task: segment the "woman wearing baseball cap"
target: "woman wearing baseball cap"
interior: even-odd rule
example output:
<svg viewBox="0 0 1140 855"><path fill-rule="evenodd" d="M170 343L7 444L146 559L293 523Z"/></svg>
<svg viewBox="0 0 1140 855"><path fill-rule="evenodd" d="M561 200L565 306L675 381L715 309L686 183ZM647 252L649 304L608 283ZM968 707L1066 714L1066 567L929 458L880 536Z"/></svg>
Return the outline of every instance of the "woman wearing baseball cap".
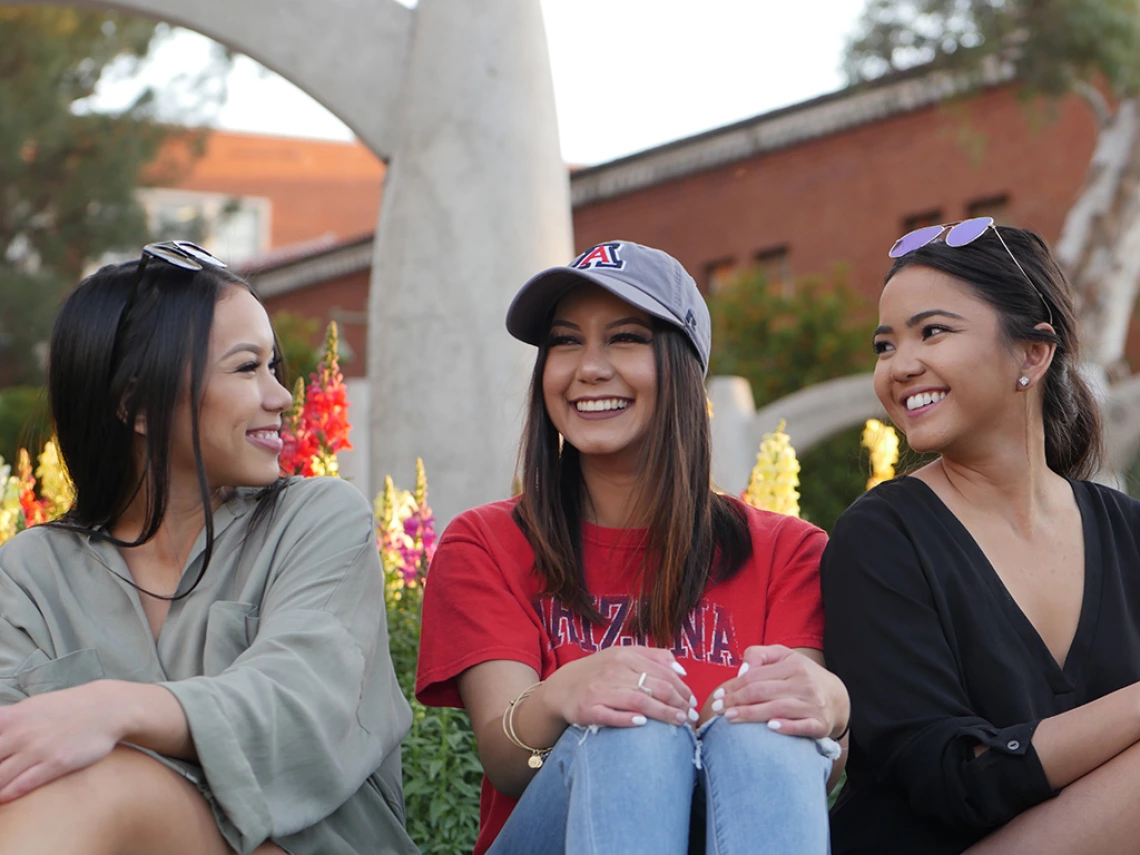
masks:
<svg viewBox="0 0 1140 855"><path fill-rule="evenodd" d="M818 565L826 537L821 530L795 518L759 511L711 489L709 423L704 383L711 344L708 310L691 276L668 254L627 241L598 244L565 266L541 272L524 285L508 310L508 331L538 348L521 451L522 496L469 510L455 519L441 539L425 594L417 695L426 704L461 706L470 714L485 772L477 853L686 853L691 841L719 853L825 853L828 846L826 799L828 778L838 776L849 705L843 684L823 667Z"/></svg>

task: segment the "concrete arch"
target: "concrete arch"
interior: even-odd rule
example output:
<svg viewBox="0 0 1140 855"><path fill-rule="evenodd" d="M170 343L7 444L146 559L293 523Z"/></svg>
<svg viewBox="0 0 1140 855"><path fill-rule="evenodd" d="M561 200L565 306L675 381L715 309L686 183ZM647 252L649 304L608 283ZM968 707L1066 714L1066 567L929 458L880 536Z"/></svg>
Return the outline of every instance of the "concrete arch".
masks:
<svg viewBox="0 0 1140 855"><path fill-rule="evenodd" d="M369 301L368 421L354 417L358 431L370 436L368 493L376 493L388 473L400 484L412 483L416 457L423 457L432 486L432 504L441 527L463 509L509 495L527 376L527 350L504 332L503 320L513 292L536 271L568 261L572 248L568 175L561 158L548 51L539 0L420 0L413 11L391 0L289 0L285 12L279 0L17 0L35 5L69 5L134 13L185 25L249 55L298 85L344 120L379 157L391 161L385 181L384 208L375 243Z"/></svg>
<svg viewBox="0 0 1140 855"><path fill-rule="evenodd" d="M21 0L3 5L63 5L116 11L158 19L194 30L251 57L295 84L339 117L382 160L392 157L399 120L399 109L412 38L414 11L392 0L321 0L317 2L289 2L287 11L279 0L152 0Z"/></svg>
<svg viewBox="0 0 1140 855"><path fill-rule="evenodd" d="M775 430L781 419L786 422L786 430L797 453L801 454L825 439L847 428L862 424L868 418L885 418L885 413L873 390L871 374L859 374L827 381L799 390L756 411L749 383L744 378L724 376L710 378L707 391L714 410L713 424L713 480L721 489L736 494L745 488L763 435Z"/></svg>

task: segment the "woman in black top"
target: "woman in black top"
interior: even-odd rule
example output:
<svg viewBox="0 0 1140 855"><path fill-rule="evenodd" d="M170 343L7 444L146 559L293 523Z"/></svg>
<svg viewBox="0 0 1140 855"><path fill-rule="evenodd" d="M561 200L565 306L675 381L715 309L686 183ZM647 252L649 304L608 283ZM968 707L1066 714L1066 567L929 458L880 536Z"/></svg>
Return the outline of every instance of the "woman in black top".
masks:
<svg viewBox="0 0 1140 855"><path fill-rule="evenodd" d="M835 855L854 853L1119 853L1140 851L1140 812L1133 810L1140 772L1140 502L1085 479L1097 470L1101 447L1098 407L1078 372L1076 321L1069 286L1040 237L983 219L961 223L940 239L945 227L932 227L900 239L880 302L875 389L887 412L915 450L941 456L909 476L881 485L856 502L837 523L822 562L826 659L848 687L852 704L849 780L831 817Z"/></svg>

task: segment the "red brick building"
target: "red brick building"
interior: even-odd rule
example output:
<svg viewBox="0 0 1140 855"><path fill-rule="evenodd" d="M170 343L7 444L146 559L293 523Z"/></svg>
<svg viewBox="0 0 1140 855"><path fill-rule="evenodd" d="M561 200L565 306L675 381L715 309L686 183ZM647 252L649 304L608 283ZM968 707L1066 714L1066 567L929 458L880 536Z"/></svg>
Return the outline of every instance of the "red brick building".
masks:
<svg viewBox="0 0 1140 855"><path fill-rule="evenodd" d="M1080 189L1096 138L1095 120L1083 102L1073 96L1049 112L1027 107L1010 84L995 86L966 98L957 97L953 83L942 77L908 77L865 88L842 91L571 174L575 244L580 250L606 239L628 239L659 247L676 256L707 290L741 266L761 264L777 282L845 267L851 283L870 298L877 294L888 266L887 251L899 234L918 226L984 214L1036 230L1051 242L1058 237L1066 211ZM355 377L364 373L365 319L371 240L347 242L256 271L253 279L272 311L285 309L327 319L337 316L357 357L345 370Z"/></svg>

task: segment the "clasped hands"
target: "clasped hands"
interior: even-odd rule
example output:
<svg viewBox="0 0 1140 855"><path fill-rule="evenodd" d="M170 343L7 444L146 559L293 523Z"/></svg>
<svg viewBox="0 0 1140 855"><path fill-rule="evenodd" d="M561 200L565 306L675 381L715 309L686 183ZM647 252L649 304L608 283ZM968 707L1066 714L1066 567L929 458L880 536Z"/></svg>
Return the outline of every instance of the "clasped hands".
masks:
<svg viewBox="0 0 1140 855"><path fill-rule="evenodd" d="M718 714L733 722L766 722L771 729L790 735L818 738L837 735L847 726L848 698L842 683L821 664L804 653L781 646L751 646L745 650L737 676L725 681L709 696L698 712L695 697L684 681L685 671L668 650L637 646L608 648L560 667L546 682L547 703L572 724L624 727L637 726L651 719L671 724L699 726Z"/></svg>

